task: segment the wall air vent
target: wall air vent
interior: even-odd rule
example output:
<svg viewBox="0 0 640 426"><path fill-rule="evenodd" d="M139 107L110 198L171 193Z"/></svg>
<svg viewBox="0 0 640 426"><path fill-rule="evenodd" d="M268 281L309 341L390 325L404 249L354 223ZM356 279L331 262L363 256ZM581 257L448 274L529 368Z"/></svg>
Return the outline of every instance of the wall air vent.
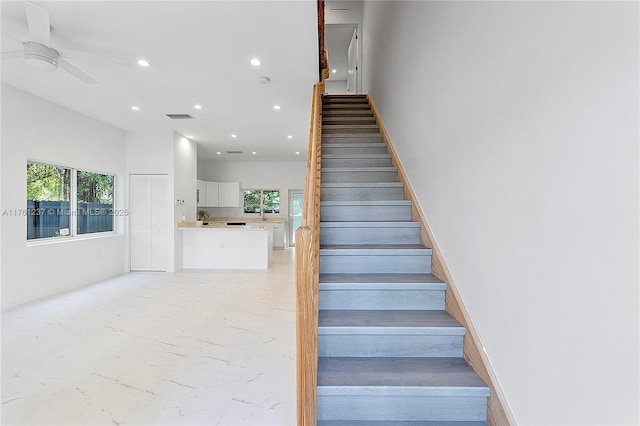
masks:
<svg viewBox="0 0 640 426"><path fill-rule="evenodd" d="M227 154L241 154L244 152L240 151L226 151Z"/></svg>
<svg viewBox="0 0 640 426"><path fill-rule="evenodd" d="M193 119L193 117L191 115L187 114L166 114L166 116L172 119Z"/></svg>

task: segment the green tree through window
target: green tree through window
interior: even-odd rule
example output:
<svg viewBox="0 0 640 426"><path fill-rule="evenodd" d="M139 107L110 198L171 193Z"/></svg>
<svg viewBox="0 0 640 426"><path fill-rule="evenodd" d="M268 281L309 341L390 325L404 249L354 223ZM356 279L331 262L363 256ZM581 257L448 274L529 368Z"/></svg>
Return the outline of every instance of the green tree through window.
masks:
<svg viewBox="0 0 640 426"><path fill-rule="evenodd" d="M39 201L69 201L70 197L70 187L71 169L49 165L36 163L27 163L27 199Z"/></svg>
<svg viewBox="0 0 640 426"><path fill-rule="evenodd" d="M280 190L268 190L246 189L244 192L244 213L259 213L262 211L265 213L280 213Z"/></svg>

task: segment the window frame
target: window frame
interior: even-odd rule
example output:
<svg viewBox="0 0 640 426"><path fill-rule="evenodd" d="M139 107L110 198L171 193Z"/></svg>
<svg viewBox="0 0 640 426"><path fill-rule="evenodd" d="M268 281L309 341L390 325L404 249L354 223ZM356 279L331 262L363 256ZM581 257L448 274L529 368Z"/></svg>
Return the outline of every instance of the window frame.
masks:
<svg viewBox="0 0 640 426"><path fill-rule="evenodd" d="M118 192L117 187L118 177L116 173L112 173L71 166L53 162L30 159L26 159L26 164L37 164L70 170L69 208L68 213L70 217L69 222L69 235L62 235L29 239L27 232L28 222L25 223L25 239L27 246L66 242L69 241L109 237L118 235L117 223L116 219L120 210L117 207L117 200ZM113 176L112 205L112 230L78 234L78 203L77 184L78 172L85 172L109 176ZM25 186L25 202L28 201L27 193L28 181ZM26 218L30 217L26 208L23 213ZM123 214L121 215L126 215L126 211L122 208Z"/></svg>

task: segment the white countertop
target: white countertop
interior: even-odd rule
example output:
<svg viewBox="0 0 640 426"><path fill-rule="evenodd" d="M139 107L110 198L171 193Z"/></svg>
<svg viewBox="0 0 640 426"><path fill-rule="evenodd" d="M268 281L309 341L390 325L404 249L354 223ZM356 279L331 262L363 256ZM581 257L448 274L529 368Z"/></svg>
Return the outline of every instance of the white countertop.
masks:
<svg viewBox="0 0 640 426"><path fill-rule="evenodd" d="M193 224L178 224L177 229L185 231L208 231L215 230L219 231L222 230L251 231L263 231L267 229L266 227L257 225L228 225L220 224L208 225L204 225L200 227L197 227Z"/></svg>

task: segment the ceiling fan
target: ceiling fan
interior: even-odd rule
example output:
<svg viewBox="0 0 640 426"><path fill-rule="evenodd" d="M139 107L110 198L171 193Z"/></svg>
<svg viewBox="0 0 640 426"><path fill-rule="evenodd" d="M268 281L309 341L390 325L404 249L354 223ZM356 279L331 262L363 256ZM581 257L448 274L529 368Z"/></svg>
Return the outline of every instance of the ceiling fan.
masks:
<svg viewBox="0 0 640 426"><path fill-rule="evenodd" d="M20 41L24 45L22 50L3 52L1 54L2 60L15 59L22 57L29 63L42 70L51 71L61 68L83 82L89 84L95 84L97 81L64 59L56 49L52 48L50 39L51 31L48 10L28 2L24 2L30 38L27 42L20 40L16 37L9 35L10 37Z"/></svg>

